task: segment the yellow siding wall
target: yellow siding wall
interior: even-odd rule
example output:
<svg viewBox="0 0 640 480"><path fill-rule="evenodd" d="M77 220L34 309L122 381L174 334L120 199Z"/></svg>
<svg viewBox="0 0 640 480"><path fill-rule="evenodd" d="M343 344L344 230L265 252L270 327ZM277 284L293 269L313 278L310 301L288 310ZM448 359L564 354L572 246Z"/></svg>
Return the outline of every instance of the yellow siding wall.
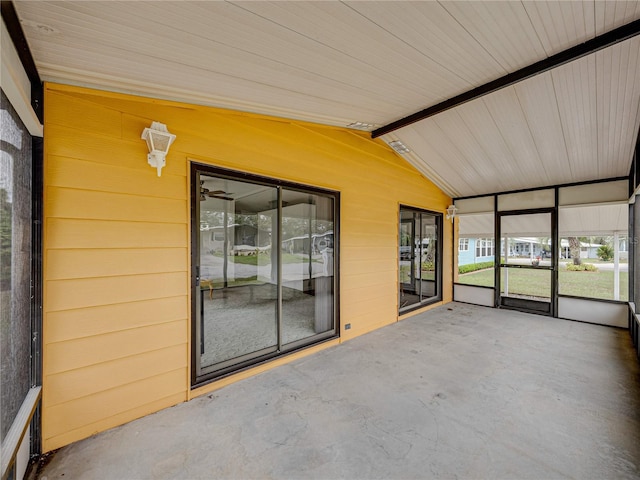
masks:
<svg viewBox="0 0 640 480"><path fill-rule="evenodd" d="M43 431L45 452L176 403L295 357L289 357L192 392L189 387L190 296L189 291L189 160L341 191L340 295L342 325L350 322L352 329L340 332L342 341L397 321L398 209L401 204L443 212L452 201L382 142L370 140L366 133L242 113L51 84L45 86L44 338ZM147 148L139 135L154 120L166 123L176 137L160 179L146 161ZM451 301L451 223L445 221L444 302Z"/></svg>

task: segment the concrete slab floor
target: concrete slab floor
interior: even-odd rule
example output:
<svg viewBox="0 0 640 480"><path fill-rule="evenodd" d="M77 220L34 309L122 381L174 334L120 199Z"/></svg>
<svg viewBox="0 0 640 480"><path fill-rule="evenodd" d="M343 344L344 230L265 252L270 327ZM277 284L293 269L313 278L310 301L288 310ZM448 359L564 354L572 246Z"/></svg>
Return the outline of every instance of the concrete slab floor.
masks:
<svg viewBox="0 0 640 480"><path fill-rule="evenodd" d="M214 393L146 417L60 449L40 475L40 479L407 479L411 478L526 479L572 478L577 479L640 478L640 370L627 331L503 310L453 303L395 324L292 363L229 386Z"/></svg>

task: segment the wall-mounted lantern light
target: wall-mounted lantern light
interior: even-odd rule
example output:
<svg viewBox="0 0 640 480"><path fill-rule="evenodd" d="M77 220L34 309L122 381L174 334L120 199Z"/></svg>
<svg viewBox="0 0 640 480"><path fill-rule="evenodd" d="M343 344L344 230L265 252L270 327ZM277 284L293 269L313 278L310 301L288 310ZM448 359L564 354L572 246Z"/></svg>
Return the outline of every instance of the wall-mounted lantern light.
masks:
<svg viewBox="0 0 640 480"><path fill-rule="evenodd" d="M176 138L176 136L168 132L166 125L159 122L153 121L150 128L145 128L140 137L146 141L149 150L148 159L148 163L153 167L157 169L157 175L161 177L161 171L166 163L166 156L170 146Z"/></svg>
<svg viewBox="0 0 640 480"><path fill-rule="evenodd" d="M457 208L455 205L451 205L447 208L446 213L446 219L451 219L452 223L453 222L457 212Z"/></svg>

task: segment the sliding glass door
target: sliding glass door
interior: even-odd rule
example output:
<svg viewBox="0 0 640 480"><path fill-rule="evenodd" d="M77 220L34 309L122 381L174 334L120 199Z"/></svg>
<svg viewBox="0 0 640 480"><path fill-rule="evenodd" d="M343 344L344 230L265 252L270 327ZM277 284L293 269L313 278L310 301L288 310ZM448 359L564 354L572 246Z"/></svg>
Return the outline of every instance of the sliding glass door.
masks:
<svg viewBox="0 0 640 480"><path fill-rule="evenodd" d="M332 193L243 174L241 178L229 172L194 166L192 171L194 210L194 227L195 241L193 245L194 325L194 384L337 335L335 249L337 195Z"/></svg>
<svg viewBox="0 0 640 480"><path fill-rule="evenodd" d="M441 300L441 243L441 215L408 207L401 207L400 212L399 249L399 308L401 312Z"/></svg>

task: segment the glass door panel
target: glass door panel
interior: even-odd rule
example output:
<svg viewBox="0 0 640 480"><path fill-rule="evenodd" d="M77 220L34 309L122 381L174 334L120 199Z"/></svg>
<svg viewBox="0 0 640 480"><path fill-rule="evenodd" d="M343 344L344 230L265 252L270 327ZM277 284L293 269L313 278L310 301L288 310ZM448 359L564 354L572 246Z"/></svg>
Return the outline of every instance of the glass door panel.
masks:
<svg viewBox="0 0 640 480"><path fill-rule="evenodd" d="M551 314L552 310L553 272L555 262L553 255L552 215L550 211L541 213L509 213L500 215L500 305L530 311Z"/></svg>
<svg viewBox="0 0 640 480"><path fill-rule="evenodd" d="M277 307L277 248L272 248L277 242L277 216L273 212L278 200L277 188L244 182L223 179L200 174L199 179L201 187L199 207L200 233L198 241L200 278L199 287L196 291L200 308L200 370L204 372L214 365L216 369L276 350L278 342Z"/></svg>
<svg viewBox="0 0 640 480"><path fill-rule="evenodd" d="M422 234L420 244L420 263L419 267L421 271L421 301L438 296L438 282L437 267L438 261L437 257L438 247L438 237L436 217L429 214L420 214Z"/></svg>
<svg viewBox="0 0 640 480"><path fill-rule="evenodd" d="M334 278L334 202L332 198L319 195L283 189L281 250L282 262L282 344L289 344L322 333L334 330L333 292Z"/></svg>
<svg viewBox="0 0 640 480"><path fill-rule="evenodd" d="M411 211L401 210L400 215L400 236L399 259L400 291L400 308L406 307L420 302L420 259L419 244L416 243L416 213Z"/></svg>

